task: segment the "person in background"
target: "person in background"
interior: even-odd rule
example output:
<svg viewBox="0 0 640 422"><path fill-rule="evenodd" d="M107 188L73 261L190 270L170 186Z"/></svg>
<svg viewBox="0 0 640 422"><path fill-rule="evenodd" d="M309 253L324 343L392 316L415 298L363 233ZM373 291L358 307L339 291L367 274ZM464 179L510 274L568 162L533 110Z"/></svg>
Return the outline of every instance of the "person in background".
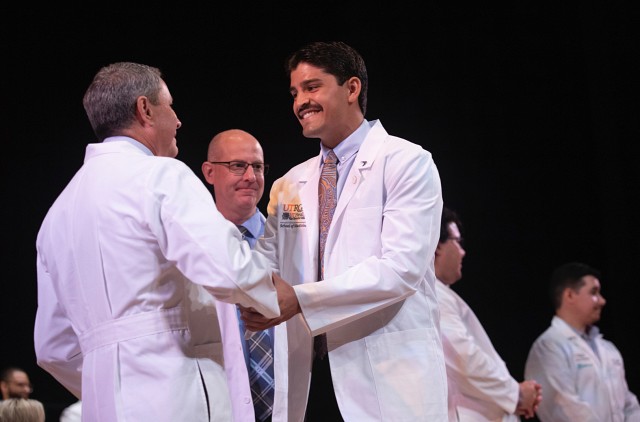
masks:
<svg viewBox="0 0 640 422"><path fill-rule="evenodd" d="M83 104L99 142L87 145L84 163L49 209L36 239L37 256L38 305L34 333L37 363L78 398L82 398L82 419L90 421L231 421L231 403L223 366L219 327L215 311L215 299L254 308L274 318L280 314L275 281L288 287L284 281L272 275L267 261L244 242L237 228L221 215L205 185L188 166L177 159L176 131L182 126L172 106L173 99L159 69L139 63L119 62L100 68L84 95Z"/></svg>
<svg viewBox="0 0 640 422"><path fill-rule="evenodd" d="M0 373L0 389L2 396L2 400L6 400L12 398L19 398L28 399L33 390L28 374L22 369L15 367L6 367Z"/></svg>
<svg viewBox="0 0 640 422"><path fill-rule="evenodd" d="M70 405L63 409L60 416L59 422L81 422L82 418L82 402L83 401L79 400L74 403Z"/></svg>
<svg viewBox="0 0 640 422"><path fill-rule="evenodd" d="M471 308L451 287L462 278L462 262L466 253L462 245L462 223L457 213L444 206L442 214L439 242L435 252L436 290L441 317L441 327L448 382L450 421L468 422L497 421L518 421L522 415L527 419L532 418L542 398L540 384L531 379L518 383L510 374L505 364L494 347L484 328Z"/></svg>
<svg viewBox="0 0 640 422"><path fill-rule="evenodd" d="M242 318L250 329L262 329L276 325L275 356L276 397L273 418L279 421L442 421L447 419L446 376L435 293L435 277L432 258L438 240L442 199L440 178L431 154L419 145L388 134L379 120L366 121L368 78L364 60L354 48L342 42L314 42L293 53L286 61L293 112L302 127L302 134L319 142L319 154L295 167L273 183L264 235L255 248L267 256L277 272L292 285L277 291L283 316L274 319L243 309Z"/></svg>
<svg viewBox="0 0 640 422"><path fill-rule="evenodd" d="M216 134L209 143L207 158L202 165L202 172L207 183L212 184L217 208L222 215L243 231L245 240L253 247L264 230L265 216L256 208L264 192L265 176L268 170L268 165L264 163L263 149L257 139L245 131L237 129L229 129ZM224 363L232 401L232 409L235 421L270 421L274 397L273 362L273 329L247 334L236 306L222 302L216 303L223 341Z"/></svg>
<svg viewBox="0 0 640 422"><path fill-rule="evenodd" d="M532 344L525 365L525 376L540 381L544 398L536 414L541 422L640 422L640 407L637 397L628 389L622 355L612 342L603 338L595 324L599 321L606 301L601 292L601 275L599 271L582 262L568 262L556 268L550 278L550 294L555 313L549 326Z"/></svg>
<svg viewBox="0 0 640 422"><path fill-rule="evenodd" d="M45 412L43 404L39 401L34 399L18 398L10 398L1 402L0 403L0 422L45 422Z"/></svg>

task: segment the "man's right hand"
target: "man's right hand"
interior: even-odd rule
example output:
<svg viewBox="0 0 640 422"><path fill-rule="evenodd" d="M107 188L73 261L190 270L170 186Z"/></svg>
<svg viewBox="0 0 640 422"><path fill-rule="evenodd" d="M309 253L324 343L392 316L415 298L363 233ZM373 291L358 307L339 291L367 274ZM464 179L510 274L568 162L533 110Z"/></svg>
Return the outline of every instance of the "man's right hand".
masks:
<svg viewBox="0 0 640 422"><path fill-rule="evenodd" d="M296 314L302 312L293 287L278 275L273 272L272 276L277 293L280 310L280 316L276 318L270 319L263 316L252 308L245 308L240 306L241 316L246 328L252 331L258 331L266 329L279 324L288 320Z"/></svg>

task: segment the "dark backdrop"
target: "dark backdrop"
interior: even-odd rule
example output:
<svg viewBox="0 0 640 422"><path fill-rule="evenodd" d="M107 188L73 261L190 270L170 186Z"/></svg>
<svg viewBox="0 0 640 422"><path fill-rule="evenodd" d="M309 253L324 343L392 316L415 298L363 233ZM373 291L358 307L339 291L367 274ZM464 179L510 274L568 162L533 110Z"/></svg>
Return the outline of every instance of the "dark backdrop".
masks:
<svg viewBox="0 0 640 422"><path fill-rule="evenodd" d="M343 40L359 50L367 62L370 79L368 120L380 118L388 132L412 140L432 152L441 174L445 204L458 211L463 219L466 251L463 279L455 286L478 315L513 375L520 381L529 345L549 324L552 313L545 294L548 275L556 265L576 259L603 270L603 293L608 302L600 326L606 337L614 341L626 359L627 377L632 390L640 394L640 342L636 340L638 279L634 266L638 258L637 189L638 95L638 18L625 2L557 2L553 5L516 1L502 7L481 5L463 7L453 2L431 3L328 1L308 5L261 2L257 5L196 8L174 2L149 3L142 7L105 3L102 10L90 5L30 7L16 5L2 16L2 143L2 267L5 273L0 286L2 333L0 366L17 365L27 370L36 388L32 396L45 402L52 416L75 399L35 364L32 336L36 307L35 236L48 207L83 161L85 145L94 139L80 101L97 68L115 61L138 61L162 68L183 126L178 133L179 157L199 175L209 139L220 130L236 127L251 131L262 143L271 168L266 187L291 166L319 152L317 141L305 139L293 115L283 63L285 56L309 40Z"/></svg>

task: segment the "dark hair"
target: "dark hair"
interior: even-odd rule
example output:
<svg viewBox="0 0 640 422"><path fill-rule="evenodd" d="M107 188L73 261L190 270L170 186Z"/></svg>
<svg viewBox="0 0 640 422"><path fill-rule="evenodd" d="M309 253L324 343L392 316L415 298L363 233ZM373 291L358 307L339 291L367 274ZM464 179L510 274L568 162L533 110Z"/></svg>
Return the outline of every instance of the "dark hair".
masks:
<svg viewBox="0 0 640 422"><path fill-rule="evenodd" d="M440 234L439 243L445 243L449 238L449 234L448 227L450 223L455 223L462 234L462 223L459 217L456 212L446 207L443 207L441 219Z"/></svg>
<svg viewBox="0 0 640 422"><path fill-rule="evenodd" d="M550 280L550 297L555 310L559 309L561 305L563 292L567 287L577 292L586 282L582 279L585 276L590 275L599 279L601 276L600 272L586 264L578 262L569 262L558 267L552 272Z"/></svg>
<svg viewBox="0 0 640 422"><path fill-rule="evenodd" d="M360 79L361 85L361 90L358 98L358 102L363 115L366 115L367 102L368 80L367 72L364 60L357 51L345 43L338 41L332 42L315 42L308 44L290 55L287 59L285 65L285 70L289 76L301 62L309 64L322 69L335 77L339 85L343 84L350 78L354 76Z"/></svg>
<svg viewBox="0 0 640 422"><path fill-rule="evenodd" d="M26 373L25 371L18 367L6 367L5 369L4 367L0 373L0 381L9 382L11 379L14 372L22 372Z"/></svg>

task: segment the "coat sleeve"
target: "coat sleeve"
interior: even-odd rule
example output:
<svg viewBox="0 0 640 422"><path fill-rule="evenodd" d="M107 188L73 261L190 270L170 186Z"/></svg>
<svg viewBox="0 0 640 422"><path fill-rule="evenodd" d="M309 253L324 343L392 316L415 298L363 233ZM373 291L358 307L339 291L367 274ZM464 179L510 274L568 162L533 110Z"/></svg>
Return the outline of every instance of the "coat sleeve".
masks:
<svg viewBox="0 0 640 422"><path fill-rule="evenodd" d="M147 203L147 219L165 257L193 282L204 286L216 299L229 303L236 303L246 307L252 307L267 317L280 316L276 290L271 280L271 271L267 260L257 252L252 251L248 243L243 241L241 236L235 225L225 219L217 209L211 195L203 184L187 166L181 163L177 165L157 167L150 178L149 183L150 199Z"/></svg>
<svg viewBox="0 0 640 422"><path fill-rule="evenodd" d="M40 254L36 262L38 282L38 307L35 320L34 335L34 345L38 365L47 371L59 382L79 399L81 394L81 379L82 357L79 340L74 331L68 318L60 307L52 281L41 260Z"/></svg>
<svg viewBox="0 0 640 422"><path fill-rule="evenodd" d="M519 395L519 384L508 372L503 362L488 352L478 344L476 337L469 329L461 317L463 311L457 303L454 296L449 292L439 289L438 301L441 314L441 328L446 365L449 378L455 380L455 388L462 394L468 397L472 397L482 402L493 403L507 414L515 413Z"/></svg>
<svg viewBox="0 0 640 422"><path fill-rule="evenodd" d="M342 326L398 303L418 291L434 294L433 258L439 235L442 202L440 178L431 154L415 144L398 146L393 139L376 158L369 173L362 175L361 183L341 216L334 215L335 226L338 231L335 242L330 248L328 238L325 278L322 282L294 285L307 325L314 336Z"/></svg>

